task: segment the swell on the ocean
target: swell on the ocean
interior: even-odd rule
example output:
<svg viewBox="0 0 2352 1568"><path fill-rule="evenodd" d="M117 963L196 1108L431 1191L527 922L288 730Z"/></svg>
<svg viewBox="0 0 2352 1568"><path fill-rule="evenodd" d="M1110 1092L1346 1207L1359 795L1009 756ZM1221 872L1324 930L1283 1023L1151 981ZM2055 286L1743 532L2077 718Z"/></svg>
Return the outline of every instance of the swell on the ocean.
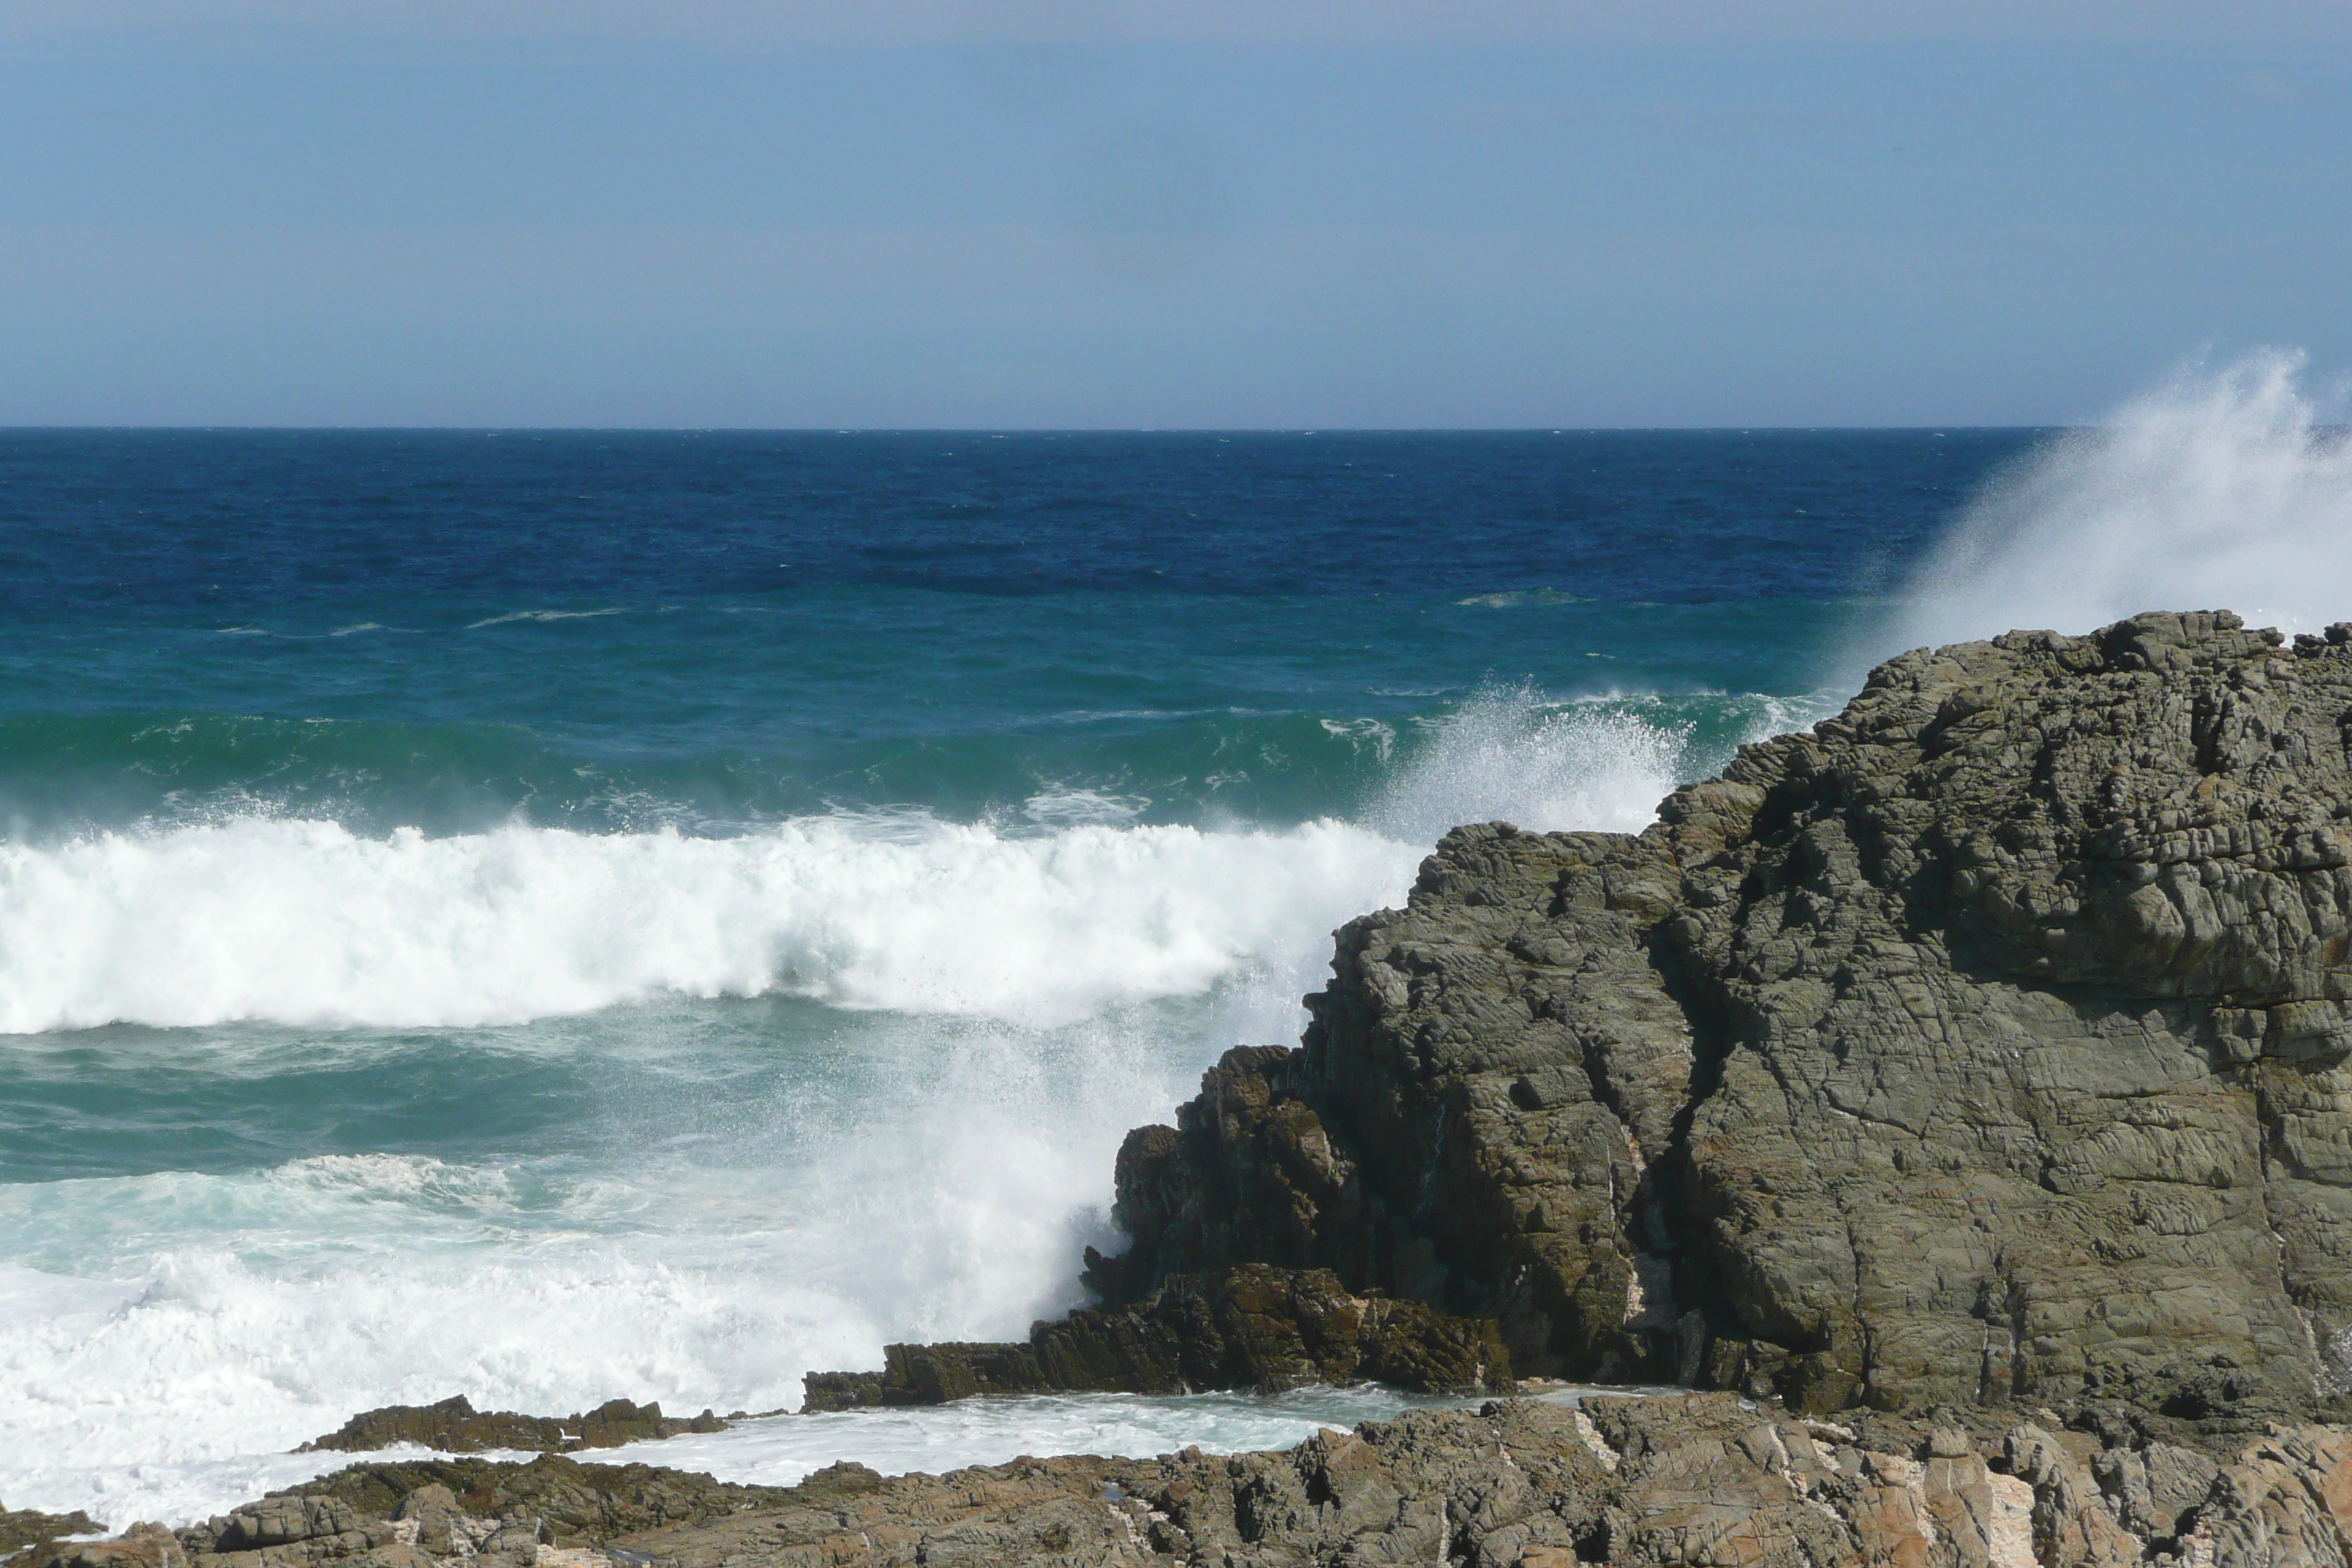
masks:
<svg viewBox="0 0 2352 1568"><path fill-rule="evenodd" d="M2340 423L2341 392L2314 387L2302 353L2264 348L2220 365L2188 364L2095 426L2060 436L2015 465L1980 492L1910 578L1895 615L1866 631L1852 662L1858 668L1906 647L1990 637L2017 626L2081 633L2144 609L2234 609L2253 624L2311 632L2352 613L2352 435Z"/></svg>

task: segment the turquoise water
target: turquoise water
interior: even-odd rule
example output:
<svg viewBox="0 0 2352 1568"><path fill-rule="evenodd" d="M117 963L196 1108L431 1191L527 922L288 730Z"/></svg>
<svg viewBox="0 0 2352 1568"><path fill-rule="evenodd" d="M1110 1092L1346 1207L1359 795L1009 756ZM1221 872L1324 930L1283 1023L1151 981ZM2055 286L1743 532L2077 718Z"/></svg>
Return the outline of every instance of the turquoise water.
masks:
<svg viewBox="0 0 2352 1568"><path fill-rule="evenodd" d="M466 1394L478 1405L565 1413L621 1394L683 1409L792 1406L805 1369L873 1365L890 1339L1009 1337L1076 1300L1079 1249L1118 1245L1107 1219L1112 1152L1129 1126L1163 1118L1226 1047L1294 1038L1338 923L1402 896L1431 840L1457 820L1638 829L1668 787L1842 701L1864 642L1972 493L2032 447L2033 432L1160 437L0 433L0 1499L128 1516L217 1507L359 1407ZM1038 1446L1069 1415L1036 1407Z"/></svg>

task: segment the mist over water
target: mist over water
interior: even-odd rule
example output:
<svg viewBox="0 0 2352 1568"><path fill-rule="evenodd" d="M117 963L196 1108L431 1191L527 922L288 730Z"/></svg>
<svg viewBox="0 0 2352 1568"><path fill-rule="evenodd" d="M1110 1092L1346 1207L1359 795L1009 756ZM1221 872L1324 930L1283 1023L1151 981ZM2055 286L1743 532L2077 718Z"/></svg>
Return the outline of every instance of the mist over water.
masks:
<svg viewBox="0 0 2352 1568"><path fill-rule="evenodd" d="M2125 405L2102 425L2059 437L1994 479L1912 575L1898 613L1867 637L1855 668L1906 647L1989 637L2014 627L2057 629L2075 636L2143 610L2235 609L2251 625L2308 632L2352 616L2352 433L2344 428L2342 391L2312 386L2302 353L2263 349L2216 368L2194 364Z"/></svg>

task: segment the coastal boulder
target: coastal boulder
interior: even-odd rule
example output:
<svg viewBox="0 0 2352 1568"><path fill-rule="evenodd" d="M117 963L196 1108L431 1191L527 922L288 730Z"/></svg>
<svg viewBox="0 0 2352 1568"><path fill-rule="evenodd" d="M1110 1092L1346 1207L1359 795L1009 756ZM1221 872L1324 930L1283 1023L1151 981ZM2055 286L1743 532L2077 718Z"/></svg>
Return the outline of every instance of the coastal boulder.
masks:
<svg viewBox="0 0 2352 1568"><path fill-rule="evenodd" d="M1676 790L1643 835L1523 833L1503 823L1456 828L1424 864L1406 905L1345 926L1300 1049L1232 1052L1170 1127L1131 1134L1118 1164L1118 1213L1135 1246L1089 1270L1107 1300L1137 1299L1175 1273L1261 1258L1498 1323L1522 1372L1734 1387L1822 1410L2032 1399L2112 1400L2189 1419L2328 1408L2352 1376L2352 626L2292 642L2220 613L2141 615L2083 638L2040 631L1905 655L1877 668L1846 710L1809 731L1743 748L1721 777Z"/></svg>

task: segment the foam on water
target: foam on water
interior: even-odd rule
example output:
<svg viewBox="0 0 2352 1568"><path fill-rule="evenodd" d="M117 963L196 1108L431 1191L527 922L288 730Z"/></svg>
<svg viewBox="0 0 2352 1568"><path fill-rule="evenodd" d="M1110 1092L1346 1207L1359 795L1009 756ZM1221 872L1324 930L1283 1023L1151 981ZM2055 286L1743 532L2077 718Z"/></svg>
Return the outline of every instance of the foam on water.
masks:
<svg viewBox="0 0 2352 1568"><path fill-rule="evenodd" d="M973 1398L945 1406L773 1417L742 1423L722 1433L692 1435L582 1455L589 1462L658 1464L709 1472L726 1480L789 1486L826 1464L847 1459L888 1474L917 1470L935 1474L967 1465L1005 1463L1024 1455L1078 1453L1147 1458L1196 1445L1213 1453L1288 1447L1327 1426L1344 1430L1413 1408L1475 1406L1482 1397L1415 1396L1372 1384L1349 1387L1309 1387L1270 1396L1220 1393L1154 1397L1094 1394Z"/></svg>
<svg viewBox="0 0 2352 1568"><path fill-rule="evenodd" d="M0 1186L0 1486L12 1507L89 1507L110 1521L196 1516L299 1476L283 1451L367 1406L467 1394L479 1406L565 1413L621 1394L679 1409L793 1406L805 1370L873 1365L888 1339L1011 1337L1075 1302L1080 1247L1118 1245L1106 1222L1113 1153L1126 1128L1161 1118L1226 1046L1296 1037L1298 993L1319 984L1334 924L1402 896L1431 837L1454 821L1505 816L1531 827L1640 827L1675 781L1706 764L1684 718L1647 699L1563 704L1497 690L1402 742L1394 785L1364 820L1276 831L1133 826L1122 798L1069 791L1033 803L1024 830L942 823L916 813L803 820L738 837L572 833L519 825L478 836L365 837L334 823L266 816L0 849L0 1025L22 1032L122 1020L207 1030L121 1044L238 1072L225 1020L277 1019L267 1060L412 1048L389 1029L450 1027L438 1050L526 1049L470 1026L595 1012L582 1038L642 1034L666 997L795 993L866 1018L860 1048L803 1052L791 1118L748 1099L717 1145L659 1101L621 1114L606 1147L462 1161L412 1154L325 1155L225 1174L181 1171ZM778 1425L730 1441L745 1478L784 1479L838 1457L895 1468L1054 1450L1287 1442L1334 1411L1213 1399L1187 1404L1054 1402L844 1425ZM740 1038L684 1031L679 1102L744 1094ZM71 1036L22 1039L9 1050L73 1049ZM1759 731L1790 716L1766 703L1740 721Z"/></svg>
<svg viewBox="0 0 2352 1568"><path fill-rule="evenodd" d="M1486 689L1433 724L1433 734L1402 766L1368 817L1386 833L1409 842L1428 842L1458 823L1503 819L1528 828L1638 832L1654 820L1658 803L1677 785L1722 762L1701 746L1688 700L1623 695L1560 704L1524 686ZM1764 739L1834 710L1836 700L1825 693L1801 700L1755 696L1711 699L1708 705L1735 721L1732 743Z"/></svg>
<svg viewBox="0 0 2352 1568"><path fill-rule="evenodd" d="M2105 424L2059 438L1988 488L1915 575L1898 615L1865 637L1856 668L1905 647L1989 637L2014 627L2052 628L2077 635L2141 610L2235 609L2251 624L2308 631L2352 616L2352 432L2326 422L2334 398L2306 386L2302 354L2265 349L2215 370L2194 365L2120 408Z"/></svg>
<svg viewBox="0 0 2352 1568"><path fill-rule="evenodd" d="M1347 1387L1308 1387L1271 1396L1229 1394L1153 1396L1088 1394L974 1398L946 1406L754 1418L712 1434L695 1434L575 1454L584 1464L649 1464L709 1474L726 1482L789 1487L827 1465L846 1460L888 1474L945 1472L968 1466L1004 1464L1026 1455L1076 1453L1145 1458L1194 1446L1215 1454L1288 1447L1328 1427L1346 1430L1362 1422L1390 1419L1410 1408L1473 1407L1483 1399L1411 1395L1375 1384ZM254 1454L211 1459L142 1463L108 1473L99 1491L80 1493L80 1505L112 1529L143 1519L191 1521L359 1462L415 1460L431 1451L406 1446L368 1453ZM474 1458L528 1461L530 1454L492 1449ZM1559 1390L1538 1397L1562 1403L1591 1390ZM1609 1393L1678 1391L1610 1389Z"/></svg>

